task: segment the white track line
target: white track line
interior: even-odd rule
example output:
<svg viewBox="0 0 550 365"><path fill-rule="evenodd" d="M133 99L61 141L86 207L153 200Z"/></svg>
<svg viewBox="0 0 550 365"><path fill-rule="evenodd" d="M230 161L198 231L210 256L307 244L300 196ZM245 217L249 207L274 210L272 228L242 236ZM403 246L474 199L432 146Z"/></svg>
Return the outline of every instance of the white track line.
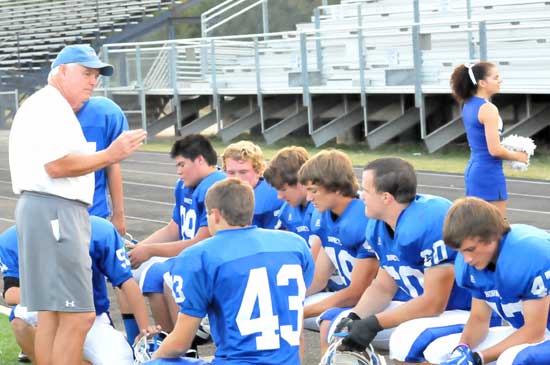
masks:
<svg viewBox="0 0 550 365"><path fill-rule="evenodd" d="M139 186L154 187L164 189L174 190L174 185L171 186L154 184L142 183L131 181L123 180L123 184L134 185Z"/></svg>
<svg viewBox="0 0 550 365"><path fill-rule="evenodd" d="M175 203L157 201L144 199L138 198L124 197L125 200L129 200L134 201L147 203L158 204L162 205L173 206L174 204Z"/></svg>
<svg viewBox="0 0 550 365"><path fill-rule="evenodd" d="M0 216L0 221L2 221L10 223L15 223L15 220L6 218L1 218Z"/></svg>
<svg viewBox="0 0 550 365"><path fill-rule="evenodd" d="M464 190L464 188L462 187L441 186L435 185L427 185L419 184L418 187L428 188L433 189L456 190ZM509 191L508 195L516 196L521 197L525 197L541 199L550 199L550 196L540 195L525 194L515 193L510 193Z"/></svg>
<svg viewBox="0 0 550 365"><path fill-rule="evenodd" d="M140 217L130 216L126 215L125 217L128 219L136 220L141 221L156 223L162 224L164 225L170 222L164 221L163 221L151 219Z"/></svg>
<svg viewBox="0 0 550 365"><path fill-rule="evenodd" d="M464 179L462 174L436 173L438 172L421 172L417 171L417 175L437 176L446 177L451 177ZM508 183L509 182L517 182L533 184L542 185L550 185L550 182L540 181L534 181L526 179L511 178L507 178Z"/></svg>
<svg viewBox="0 0 550 365"><path fill-rule="evenodd" d="M170 163L166 162L150 161L143 161L131 159L126 159L128 160L124 160L123 163L124 165L124 162L138 163L145 164L165 165L167 165L171 166L175 168L176 167L174 162Z"/></svg>
<svg viewBox="0 0 550 365"><path fill-rule="evenodd" d="M125 172L132 173L137 173L150 175L163 176L169 176L175 178L173 179L177 179L177 175L174 173L169 173L153 172L140 170L126 169L123 166L122 171L122 172L127 173Z"/></svg>

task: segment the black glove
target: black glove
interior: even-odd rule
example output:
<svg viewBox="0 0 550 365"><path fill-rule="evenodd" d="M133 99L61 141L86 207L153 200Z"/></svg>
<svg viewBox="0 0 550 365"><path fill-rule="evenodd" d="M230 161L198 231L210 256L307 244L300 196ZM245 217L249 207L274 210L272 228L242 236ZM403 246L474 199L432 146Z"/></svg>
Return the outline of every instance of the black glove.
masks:
<svg viewBox="0 0 550 365"><path fill-rule="evenodd" d="M352 312L350 312L346 317L342 318L338 324L336 326L334 332L335 334L340 333L349 333L351 329L352 322L355 321L360 320L360 318L356 313Z"/></svg>
<svg viewBox="0 0 550 365"><path fill-rule="evenodd" d="M360 351L364 351L366 347L368 347L376 335L383 329L380 325L375 315L372 315L364 319L357 321L353 321L351 324L351 330L348 336L344 338L342 342L343 350Z"/></svg>

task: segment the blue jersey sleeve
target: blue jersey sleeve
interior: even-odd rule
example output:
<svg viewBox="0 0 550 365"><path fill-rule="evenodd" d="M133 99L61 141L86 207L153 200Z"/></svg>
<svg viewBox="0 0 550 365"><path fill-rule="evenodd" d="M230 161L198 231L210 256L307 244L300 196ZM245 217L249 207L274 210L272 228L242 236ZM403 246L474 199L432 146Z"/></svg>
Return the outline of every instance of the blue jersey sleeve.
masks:
<svg viewBox="0 0 550 365"><path fill-rule="evenodd" d="M8 277L19 278L18 253L18 240L16 228L14 225L0 235L0 270L4 277Z"/></svg>
<svg viewBox="0 0 550 365"><path fill-rule="evenodd" d="M175 258L172 264L171 271L172 289L174 297L180 309L180 312L198 318L203 318L207 313L208 306L211 300L211 283L208 279L207 269L203 265L202 258L198 250L192 249L195 247L190 247Z"/></svg>
<svg viewBox="0 0 550 365"><path fill-rule="evenodd" d="M458 286L468 290L473 297L481 300L485 300L486 298L482 289L476 287L474 282L475 280L473 274L469 272L471 269L469 265L465 263L463 256L459 253L456 257L454 266L455 270L455 279Z"/></svg>
<svg viewBox="0 0 550 365"><path fill-rule="evenodd" d="M313 258L309 249L307 245L305 245L306 249L303 250L303 267L302 265L303 276L306 288L309 288L313 280L314 273L315 269L315 264L313 260Z"/></svg>
<svg viewBox="0 0 550 365"><path fill-rule="evenodd" d="M92 239L94 242L94 249L100 252L94 252L97 267L102 274L115 286L120 286L126 281L132 278L131 265L126 253L123 240L118 233L113 225L109 222L100 218L91 217L92 231Z"/></svg>
<svg viewBox="0 0 550 365"><path fill-rule="evenodd" d="M176 224L180 225L180 207L182 203L181 199L182 199L183 180L178 179L174 189L174 205L172 219Z"/></svg>
<svg viewBox="0 0 550 365"><path fill-rule="evenodd" d="M506 256L499 259L498 264L507 269L505 270L498 270L499 282L507 284L501 290L503 295L521 298L522 300L539 299L550 295L550 234L536 228L524 225L512 225L512 230L506 239Z"/></svg>
<svg viewBox="0 0 550 365"><path fill-rule="evenodd" d="M113 112L108 115L107 132L106 130L107 135L108 145L109 145L121 134L129 129L128 122L126 117L122 110L117 106L113 108Z"/></svg>

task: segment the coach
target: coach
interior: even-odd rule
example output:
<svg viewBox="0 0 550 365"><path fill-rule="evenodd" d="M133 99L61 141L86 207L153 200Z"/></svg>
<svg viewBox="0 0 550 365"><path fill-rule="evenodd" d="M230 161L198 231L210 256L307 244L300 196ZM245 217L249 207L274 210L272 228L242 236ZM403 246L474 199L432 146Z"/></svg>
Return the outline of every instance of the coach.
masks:
<svg viewBox="0 0 550 365"><path fill-rule="evenodd" d="M38 311L38 325L35 340L35 351L38 365L81 364L84 339L95 318L95 311L93 303L91 261L87 250L90 239L90 226L87 208L93 201L94 185L94 171L117 162L127 157L141 145L146 133L140 130L123 133L105 150L98 152L87 143L75 114L90 97L100 75L109 76L113 74L113 67L100 61L94 50L90 46L77 45L65 47L53 62L48 85L29 97L17 112L11 130L9 142L9 159L13 190L15 194L20 194L15 212L19 241L21 283L21 302L31 311Z"/></svg>

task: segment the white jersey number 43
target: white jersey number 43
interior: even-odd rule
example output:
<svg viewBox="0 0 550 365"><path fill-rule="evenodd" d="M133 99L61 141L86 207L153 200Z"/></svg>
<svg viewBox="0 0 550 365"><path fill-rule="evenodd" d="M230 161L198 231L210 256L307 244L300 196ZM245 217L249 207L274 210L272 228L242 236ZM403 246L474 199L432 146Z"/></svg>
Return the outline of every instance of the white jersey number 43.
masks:
<svg viewBox="0 0 550 365"><path fill-rule="evenodd" d="M257 350L271 350L280 348L280 336L291 346L298 346L300 341L300 336L302 324L303 310L303 302L306 293L306 289L301 266L288 264L281 267L277 274L277 286L288 286L290 280L296 280L298 288L298 295L288 297L288 309L297 312L297 322L295 326L295 332L292 325L287 325L279 326L279 317L273 313L272 298L269 285L268 275L266 267L257 268L250 271L248 280L239 311L237 315L236 322L240 332L243 336L260 333L256 338L256 346ZM252 315L256 301L257 299L259 310L259 317L252 319ZM280 334L277 334L277 329Z"/></svg>

